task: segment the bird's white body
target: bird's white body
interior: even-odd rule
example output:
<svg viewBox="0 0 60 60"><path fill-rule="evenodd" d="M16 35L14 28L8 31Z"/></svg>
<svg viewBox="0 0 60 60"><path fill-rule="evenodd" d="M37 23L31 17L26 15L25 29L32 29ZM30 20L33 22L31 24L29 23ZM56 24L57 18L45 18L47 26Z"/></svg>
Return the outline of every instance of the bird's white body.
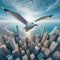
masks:
<svg viewBox="0 0 60 60"><path fill-rule="evenodd" d="M31 29L35 26L39 26L38 25L33 23L29 23L25 25L24 29L27 31Z"/></svg>

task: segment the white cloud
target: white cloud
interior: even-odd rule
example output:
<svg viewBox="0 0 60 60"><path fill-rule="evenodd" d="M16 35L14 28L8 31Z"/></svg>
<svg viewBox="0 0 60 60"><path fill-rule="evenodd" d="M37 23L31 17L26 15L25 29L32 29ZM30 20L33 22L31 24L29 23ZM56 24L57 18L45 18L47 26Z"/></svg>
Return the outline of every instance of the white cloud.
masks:
<svg viewBox="0 0 60 60"><path fill-rule="evenodd" d="M40 21L41 22L48 22L46 23L51 22L60 22L60 21L59 17L58 19L56 18L52 18L50 19L46 20L48 19Z"/></svg>
<svg viewBox="0 0 60 60"><path fill-rule="evenodd" d="M5 0L1 1L8 5L12 5L15 9L24 13L25 14L22 14L25 19L31 22L32 21L38 18L34 17L34 15L39 15L43 13L40 11L35 11L36 5L34 7L34 3L33 5L32 1L25 0L21 2L18 2L18 0L12 0L14 1L10 0L6 0L5 2ZM20 14L21 14L21 13L20 12Z"/></svg>
<svg viewBox="0 0 60 60"><path fill-rule="evenodd" d="M56 0L55 3L52 4L49 4L49 7L48 6L45 6L46 5L46 2L42 2L42 0L41 1L40 0L33 0L33 2L29 0L24 0L21 2L22 1L18 2L19 0L2 0L3 2L6 3L7 5L12 5L17 11L22 11L24 14L21 13L21 12L19 12L26 20L30 22L38 18L33 16L38 16L38 17L41 16L42 13L44 13L44 11L41 11L42 10L36 11L36 10L34 10L35 8L38 9L36 8L38 3L41 5L41 7L39 6L40 9L42 7L43 8L46 7L45 11L48 11L54 8L57 6L60 0ZM33 4L33 2L35 3ZM44 5L42 6L42 5ZM52 0L51 1L52 1ZM48 1L47 1L48 2ZM43 3L43 4L42 3ZM41 5L42 4L42 5ZM47 10L46 10L47 9Z"/></svg>
<svg viewBox="0 0 60 60"><path fill-rule="evenodd" d="M14 8L19 11L22 11L24 14L22 14L25 19L27 20L30 21L30 22L36 19L34 16L34 15L39 15L43 13L41 11L35 11L35 10L28 7L28 5L31 5L31 7L33 7L34 8L34 6L32 5L31 1L30 3L28 3L28 4L26 3L26 5L25 4L23 5L23 3L20 4L20 3L13 4ZM25 6L24 5L25 5Z"/></svg>
<svg viewBox="0 0 60 60"><path fill-rule="evenodd" d="M13 18L9 17L11 18L7 18L4 17L0 18L0 20L1 24L3 22L17 22L18 24L19 21L12 17Z"/></svg>
<svg viewBox="0 0 60 60"><path fill-rule="evenodd" d="M47 11L54 9L58 4L59 6L58 2L59 4L60 0L56 0L56 2L51 5L47 8Z"/></svg>
<svg viewBox="0 0 60 60"><path fill-rule="evenodd" d="M35 11L30 9L26 7L21 6L23 7L17 6L15 6L15 9L19 10L17 11L22 11L24 13L23 17L27 20L31 22L32 21L36 19L34 16L35 15L41 14L42 12Z"/></svg>

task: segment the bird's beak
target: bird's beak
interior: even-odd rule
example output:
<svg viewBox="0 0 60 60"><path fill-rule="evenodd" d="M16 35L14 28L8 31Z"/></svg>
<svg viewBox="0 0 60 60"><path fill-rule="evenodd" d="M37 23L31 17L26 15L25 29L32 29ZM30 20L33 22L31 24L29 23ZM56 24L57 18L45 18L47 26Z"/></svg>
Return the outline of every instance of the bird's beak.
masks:
<svg viewBox="0 0 60 60"><path fill-rule="evenodd" d="M38 24L35 24L35 26L38 26Z"/></svg>

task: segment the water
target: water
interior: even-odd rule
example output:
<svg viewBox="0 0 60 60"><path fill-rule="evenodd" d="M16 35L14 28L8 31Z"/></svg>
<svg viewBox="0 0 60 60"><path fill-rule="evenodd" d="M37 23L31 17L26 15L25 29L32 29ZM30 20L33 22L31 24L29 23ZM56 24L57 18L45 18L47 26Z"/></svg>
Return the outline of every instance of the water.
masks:
<svg viewBox="0 0 60 60"><path fill-rule="evenodd" d="M37 27L34 27L33 31L30 33L35 34L39 34L37 33L41 32L42 27L44 26L45 30L45 32L49 32L52 31L55 26L59 27L58 28L59 31L60 29L60 22L39 22ZM18 25L20 32L21 35L24 35L24 31L20 29L25 26L19 23L10 23L7 28L9 31L13 32L13 29L17 30L16 29L16 25Z"/></svg>

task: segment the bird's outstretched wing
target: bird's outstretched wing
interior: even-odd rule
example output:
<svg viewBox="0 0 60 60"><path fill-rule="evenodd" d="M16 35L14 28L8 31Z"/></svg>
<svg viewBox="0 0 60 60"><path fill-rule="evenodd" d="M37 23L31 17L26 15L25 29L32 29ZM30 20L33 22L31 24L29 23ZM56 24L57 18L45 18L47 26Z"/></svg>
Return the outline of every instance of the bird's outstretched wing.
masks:
<svg viewBox="0 0 60 60"><path fill-rule="evenodd" d="M52 17L54 15L50 15L48 16L44 16L40 18L39 18L36 20L34 21L36 22L40 20L42 20L47 19Z"/></svg>
<svg viewBox="0 0 60 60"><path fill-rule="evenodd" d="M14 17L20 21L24 24L26 25L28 23L21 15L16 12L9 10L5 8L2 8L4 11Z"/></svg>

